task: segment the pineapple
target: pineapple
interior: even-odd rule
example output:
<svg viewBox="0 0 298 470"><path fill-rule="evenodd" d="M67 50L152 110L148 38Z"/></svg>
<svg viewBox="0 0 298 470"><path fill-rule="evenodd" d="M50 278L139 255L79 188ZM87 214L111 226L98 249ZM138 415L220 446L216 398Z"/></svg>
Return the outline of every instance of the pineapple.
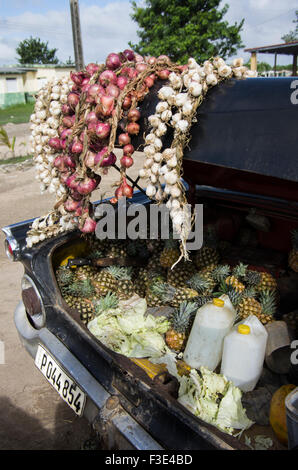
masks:
<svg viewBox="0 0 298 470"><path fill-rule="evenodd" d="M80 266L75 269L74 271L75 279L79 281L87 280L88 279L92 280L94 276L97 272L97 270L95 267L87 265L83 265L85 266Z"/></svg>
<svg viewBox="0 0 298 470"><path fill-rule="evenodd" d="M134 295L135 291L134 283L133 282L131 278L132 277L131 268L118 268L118 270L115 270L116 267L107 268L107 271L110 271L114 276L117 282L116 284L116 288L115 292L119 299L128 299ZM113 270L111 268L115 268Z"/></svg>
<svg viewBox="0 0 298 470"><path fill-rule="evenodd" d="M135 271L133 278L134 286L134 290L136 294L140 297L144 298L146 294L146 290L148 285L149 279L149 274L147 268L140 268Z"/></svg>
<svg viewBox="0 0 298 470"><path fill-rule="evenodd" d="M199 250L195 253L194 260L195 263L198 268L201 269L211 265L217 266L220 260L220 256L218 252L215 248L206 246L204 246Z"/></svg>
<svg viewBox="0 0 298 470"><path fill-rule="evenodd" d="M253 297L251 296L244 296L244 297L240 302L238 306L237 312L241 319L245 319L246 318L250 315L254 315L260 319L261 319L262 309L260 302Z"/></svg>
<svg viewBox="0 0 298 470"><path fill-rule="evenodd" d="M101 297L101 296L105 296L108 292L116 290L117 284L115 276L111 273L111 268L115 268L112 265L109 269L105 268L100 271L93 277L92 282L97 294Z"/></svg>
<svg viewBox="0 0 298 470"><path fill-rule="evenodd" d="M179 259L180 253L180 252L177 241L172 238L169 238L171 239L165 241L164 247L160 255L159 259L160 265L164 268L171 268L174 263Z"/></svg>
<svg viewBox="0 0 298 470"><path fill-rule="evenodd" d="M70 295L65 295L64 298L65 302L67 303L69 307L78 311L79 312L81 321L86 325L89 321L93 319L95 315L95 310L93 305L91 301L87 299L84 299L80 298Z"/></svg>
<svg viewBox="0 0 298 470"><path fill-rule="evenodd" d="M186 262L182 261L172 269L169 269L167 273L167 282L171 285L175 287L181 287L185 286L186 281L195 273L195 269L194 265L190 262Z"/></svg>
<svg viewBox="0 0 298 470"><path fill-rule="evenodd" d="M276 292L273 290L266 289L268 290L262 290L258 298L262 308L262 311L258 318L259 318L262 323L265 324L269 323L273 321L274 321L274 313L275 315L277 309L277 305Z"/></svg>
<svg viewBox="0 0 298 470"><path fill-rule="evenodd" d="M199 294L196 290L186 287L182 287L176 288L165 282L155 282L152 286L152 290L154 294L155 294L162 300L163 304L167 304L173 307L178 307L184 301L191 301L197 298Z"/></svg>
<svg viewBox="0 0 298 470"><path fill-rule="evenodd" d="M68 285L66 291L69 295L79 298L91 299L95 297L95 293L96 293L93 285L89 279L85 279L83 280L75 280L72 284Z"/></svg>
<svg viewBox="0 0 298 470"><path fill-rule="evenodd" d="M243 292L245 288L245 285L240 281L245 278L247 269L247 266L240 262L236 265L232 271L232 274L225 279L226 284L239 292Z"/></svg>
<svg viewBox="0 0 298 470"><path fill-rule="evenodd" d="M56 277L58 285L61 291L62 295L67 292L67 288L74 280L74 272L68 268L64 266L60 266L56 271Z"/></svg>
<svg viewBox="0 0 298 470"><path fill-rule="evenodd" d="M257 271L252 270L248 270L246 274L246 276L245 281L248 287L256 287L261 281L261 273Z"/></svg>
<svg viewBox="0 0 298 470"><path fill-rule="evenodd" d="M114 240L109 241L111 242L110 245L107 250L106 255L109 258L123 258L127 257L127 251L124 241Z"/></svg>
<svg viewBox="0 0 298 470"><path fill-rule="evenodd" d="M196 291L201 295L206 295L211 294L215 286L215 283L212 278L204 273L199 272L195 274L186 282L187 286Z"/></svg>
<svg viewBox="0 0 298 470"><path fill-rule="evenodd" d="M298 230L293 230L291 234L292 242L292 248L290 252L289 253L288 259L288 263L290 267L294 272L298 272Z"/></svg>
<svg viewBox="0 0 298 470"><path fill-rule="evenodd" d="M195 302L191 302L183 301L177 309L175 309L170 319L171 323L171 327L166 333L165 341L170 348L178 352L183 350L184 348L191 321L192 316L196 311L198 307Z"/></svg>
<svg viewBox="0 0 298 470"><path fill-rule="evenodd" d="M270 273L266 272L261 272L260 274L261 278L259 284L257 285L257 289L260 293L261 292L269 290L277 290L277 282L276 280Z"/></svg>
<svg viewBox="0 0 298 470"><path fill-rule="evenodd" d="M220 283L229 276L230 272L230 266L228 265L218 265L213 268L210 273L216 284Z"/></svg>

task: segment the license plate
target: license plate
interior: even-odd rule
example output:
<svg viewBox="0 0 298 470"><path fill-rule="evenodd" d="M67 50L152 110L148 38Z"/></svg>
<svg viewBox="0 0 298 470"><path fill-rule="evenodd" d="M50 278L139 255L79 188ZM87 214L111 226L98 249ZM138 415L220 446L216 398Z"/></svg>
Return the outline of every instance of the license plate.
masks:
<svg viewBox="0 0 298 470"><path fill-rule="evenodd" d="M58 393L63 400L72 408L77 415L81 416L85 405L86 395L73 380L61 367L48 351L43 346L39 345L35 359L35 364L45 377Z"/></svg>

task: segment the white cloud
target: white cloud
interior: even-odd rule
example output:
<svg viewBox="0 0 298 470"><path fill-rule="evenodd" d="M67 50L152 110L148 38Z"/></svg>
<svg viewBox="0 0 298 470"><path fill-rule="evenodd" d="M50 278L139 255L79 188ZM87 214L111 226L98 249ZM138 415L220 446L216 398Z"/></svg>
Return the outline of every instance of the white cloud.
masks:
<svg viewBox="0 0 298 470"><path fill-rule="evenodd" d="M94 0L81 0L80 5L80 12L85 64L92 61L103 62L108 53L120 51L128 47L128 42L138 42L137 30L139 26L130 18L131 6L129 1L113 1L101 6ZM15 49L20 41L30 36L37 37L49 42L49 47L58 49L57 56L62 61L66 61L70 56L74 59L70 14L69 7L62 11L49 11L45 14L36 13L38 0L27 0L28 9L25 13L0 19L0 28L2 39L0 36L0 64L16 64L16 54ZM244 26L241 35L246 48L279 43L281 42L281 36L294 28L293 22L297 0L244 0L222 0L222 6L227 2L230 8L224 19L230 23L239 22L245 17ZM291 57L279 56L278 63L291 63ZM273 55L261 55L260 59L273 63ZM237 55L249 60L249 54L240 49Z"/></svg>

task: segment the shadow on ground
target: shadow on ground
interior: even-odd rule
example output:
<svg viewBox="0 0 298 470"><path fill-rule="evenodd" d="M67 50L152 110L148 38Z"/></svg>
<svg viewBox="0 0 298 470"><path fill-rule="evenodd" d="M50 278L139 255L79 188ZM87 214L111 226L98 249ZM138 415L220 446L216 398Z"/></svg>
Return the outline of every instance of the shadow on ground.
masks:
<svg viewBox="0 0 298 470"><path fill-rule="evenodd" d="M75 415L70 421L68 407L63 402L59 403L56 409L55 420L55 424L52 431L47 430L41 423L39 419L31 416L15 405L6 397L0 397L0 450L87 450L90 448L96 448L96 437L94 432L86 420Z"/></svg>

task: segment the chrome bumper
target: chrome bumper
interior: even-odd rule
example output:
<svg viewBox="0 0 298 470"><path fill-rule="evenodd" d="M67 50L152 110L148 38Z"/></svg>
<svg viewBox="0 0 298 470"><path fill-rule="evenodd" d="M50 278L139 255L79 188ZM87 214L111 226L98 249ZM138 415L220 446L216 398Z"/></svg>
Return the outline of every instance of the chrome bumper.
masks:
<svg viewBox="0 0 298 470"><path fill-rule="evenodd" d="M19 302L15 310L14 317L15 325L19 335L22 344L34 360L36 355L38 344L42 345L53 355L63 368L74 380L87 395L87 399L83 415L98 433L100 438L107 447L107 450L117 448L120 450L164 450L121 406L118 397L110 394L100 385L88 371L57 338L47 328L42 328L38 330L32 327L28 320L23 302Z"/></svg>

